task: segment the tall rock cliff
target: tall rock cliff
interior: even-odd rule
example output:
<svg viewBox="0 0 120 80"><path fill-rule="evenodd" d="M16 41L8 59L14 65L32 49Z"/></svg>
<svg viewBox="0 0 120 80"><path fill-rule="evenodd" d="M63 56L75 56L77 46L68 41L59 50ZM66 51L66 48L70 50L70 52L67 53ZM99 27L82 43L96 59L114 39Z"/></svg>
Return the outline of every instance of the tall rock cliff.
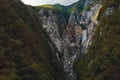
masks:
<svg viewBox="0 0 120 80"><path fill-rule="evenodd" d="M98 0L96 4L94 1L95 0L87 0L85 1L81 0L69 6L64 6L63 11L65 8L67 12L69 17L68 18L61 12L56 12L56 10L50 8L50 9L45 5L44 5L40 8L39 6L39 12L40 18L42 22L42 24L45 30L49 35L52 41L57 48L60 53L58 55L57 53L58 61L59 59L62 63L63 64L66 77L67 80L75 80L76 78L76 76L73 70L73 64L76 59L80 54L81 53L86 53L88 51L90 44L91 46L92 41L92 37L94 33L95 29L95 28L97 25L97 18L99 11L101 7L101 4ZM52 6L57 6L55 5L49 5ZM60 16L61 18L58 17Z"/></svg>

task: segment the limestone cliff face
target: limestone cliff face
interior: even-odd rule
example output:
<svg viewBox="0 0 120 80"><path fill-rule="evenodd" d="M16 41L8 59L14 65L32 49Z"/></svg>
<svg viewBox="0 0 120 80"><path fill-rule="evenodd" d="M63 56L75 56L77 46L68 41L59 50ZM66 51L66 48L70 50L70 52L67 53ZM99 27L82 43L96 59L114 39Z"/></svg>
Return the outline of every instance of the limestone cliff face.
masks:
<svg viewBox="0 0 120 80"><path fill-rule="evenodd" d="M40 19L42 20L42 24L44 28L50 37L52 41L57 48L60 53L60 54L57 54L59 60L60 56L61 53L62 55L62 61L61 61L64 67L65 75L66 73L66 78L70 80L75 80L76 78L73 69L73 64L76 59L80 54L78 53L86 53L88 51L90 44L91 46L92 41L92 37L94 33L96 25L97 25L97 19L98 13L101 7L100 3L92 5L95 2L92 0L87 0L82 4L84 8L83 8L82 12L78 12L78 10L77 9L71 13L68 19L68 21L66 21L65 16L60 16L62 17L58 19L59 14L58 14L52 10L40 9L39 11ZM86 9L86 8L89 4L89 9Z"/></svg>
<svg viewBox="0 0 120 80"><path fill-rule="evenodd" d="M88 50L88 49L92 42L92 37L94 33L95 29L95 28L97 25L98 24L97 19L98 14L102 6L100 5L102 4L97 3L99 4L97 4L93 6L92 6L90 11L86 11L82 13L81 20L78 22L82 25L85 26L86 29L82 32L82 38L81 45L80 48L81 46L81 51L82 53L86 53Z"/></svg>
<svg viewBox="0 0 120 80"><path fill-rule="evenodd" d="M63 58L63 54L66 50L65 51L65 46L69 41L68 36L65 29L66 25L66 23L64 17L61 17L59 21L57 15L58 14L55 14L53 10L49 10L41 9L39 11L40 18L42 22L43 27L50 37L52 41L57 48L60 53L60 54L56 54L58 57L59 60L60 56L61 55L62 55L62 60ZM61 30L60 28L61 26ZM61 35L62 33L62 37Z"/></svg>
<svg viewBox="0 0 120 80"><path fill-rule="evenodd" d="M46 15L44 10L43 9L39 11L40 17L41 19L43 24L42 24L44 28L49 35L51 39L59 51L61 52L61 50L62 44L60 35L58 29L57 19L56 15L52 12L52 10L47 11L48 15L49 16Z"/></svg>

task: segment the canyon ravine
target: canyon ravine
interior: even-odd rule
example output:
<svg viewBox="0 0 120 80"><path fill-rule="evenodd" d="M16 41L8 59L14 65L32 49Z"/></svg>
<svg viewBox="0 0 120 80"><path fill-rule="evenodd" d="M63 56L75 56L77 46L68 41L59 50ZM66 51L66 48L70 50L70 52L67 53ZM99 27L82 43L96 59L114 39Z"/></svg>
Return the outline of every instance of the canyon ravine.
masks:
<svg viewBox="0 0 120 80"><path fill-rule="evenodd" d="M88 50L92 42L92 38L96 27L99 23L98 24L97 18L100 8L102 7L100 3L96 3L96 4L90 7L90 10L83 10L83 11L80 15L77 10L71 13L66 22L66 20L65 16L59 15L54 12L55 11L50 10L40 9L39 12L40 18L42 22L42 24L45 30L49 35L52 41L60 53L56 53L57 56L59 61L63 64L66 78L66 80L76 80L76 75L73 70L73 65L75 61L81 54L85 54ZM87 1L84 3L84 7L89 4L93 4L92 3ZM61 17L58 19L57 15ZM47 13L49 14L46 14Z"/></svg>

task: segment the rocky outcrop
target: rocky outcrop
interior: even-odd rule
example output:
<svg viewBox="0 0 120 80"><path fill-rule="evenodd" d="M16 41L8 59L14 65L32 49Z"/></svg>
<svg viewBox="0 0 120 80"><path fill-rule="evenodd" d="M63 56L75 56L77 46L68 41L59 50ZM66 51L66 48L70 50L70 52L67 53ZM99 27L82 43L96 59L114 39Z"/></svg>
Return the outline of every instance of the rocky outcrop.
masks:
<svg viewBox="0 0 120 80"><path fill-rule="evenodd" d="M63 41L61 37L60 36L58 25L57 20L57 18L56 14L53 14L55 13L51 10L47 10L41 9L39 12L40 18L42 22L42 24L44 28L49 35L52 41L55 45L57 47L58 51L62 53L62 48L63 44L62 46L63 42Z"/></svg>
<svg viewBox="0 0 120 80"><path fill-rule="evenodd" d="M95 4L97 5L91 7L91 11L86 11L82 14L82 18L85 18L79 22L80 24L86 26L86 28L83 32L82 35L82 39L81 48L80 48L82 53L86 53L88 51L90 44L91 46L92 41L92 37L94 33L95 29L95 28L97 25L98 24L97 19L98 14L102 6L100 5L102 4L97 3L99 4Z"/></svg>

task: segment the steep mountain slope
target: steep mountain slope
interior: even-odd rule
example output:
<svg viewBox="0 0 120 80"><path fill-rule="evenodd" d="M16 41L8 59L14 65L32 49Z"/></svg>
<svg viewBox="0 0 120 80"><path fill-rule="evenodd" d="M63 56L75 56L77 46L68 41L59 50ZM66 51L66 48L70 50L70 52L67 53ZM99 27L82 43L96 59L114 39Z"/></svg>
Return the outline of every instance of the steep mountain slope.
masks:
<svg viewBox="0 0 120 80"><path fill-rule="evenodd" d="M120 10L119 6L120 2L119 0L106 0L103 2L103 6L100 12L99 18L100 22L100 23L95 32L95 33L92 45L88 52L86 54L82 54L78 60L75 64L75 68L78 78L77 76L77 80L120 80L120 22L119 24L120 18Z"/></svg>
<svg viewBox="0 0 120 80"><path fill-rule="evenodd" d="M84 8L84 7L86 0L79 0L79 1L71 5L67 6L67 12L70 14L76 11L78 11L78 13L82 11Z"/></svg>
<svg viewBox="0 0 120 80"><path fill-rule="evenodd" d="M50 40L48 36L42 27L41 23L37 15L37 14L34 13L29 6L26 6L22 4L19 0L11 0L13 1L5 0L0 0L0 80L64 80L64 74L62 66L60 62L60 61L57 60L56 54L59 51L52 46L51 47L52 42Z"/></svg>

